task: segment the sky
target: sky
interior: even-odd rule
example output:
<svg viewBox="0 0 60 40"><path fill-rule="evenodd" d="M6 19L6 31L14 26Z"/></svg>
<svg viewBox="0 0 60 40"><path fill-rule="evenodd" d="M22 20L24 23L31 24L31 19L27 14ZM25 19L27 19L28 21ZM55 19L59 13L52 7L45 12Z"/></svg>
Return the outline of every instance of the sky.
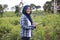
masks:
<svg viewBox="0 0 60 40"><path fill-rule="evenodd" d="M39 5L41 6L41 10L43 10L43 5L47 2L45 1L50 1L52 0L22 0L22 2L23 1L24 5L28 5L34 3L32 4ZM21 0L4 0L0 0L0 4L4 5L5 4L9 5L8 6L8 8L12 9L10 8L12 7L19 4L21 2Z"/></svg>

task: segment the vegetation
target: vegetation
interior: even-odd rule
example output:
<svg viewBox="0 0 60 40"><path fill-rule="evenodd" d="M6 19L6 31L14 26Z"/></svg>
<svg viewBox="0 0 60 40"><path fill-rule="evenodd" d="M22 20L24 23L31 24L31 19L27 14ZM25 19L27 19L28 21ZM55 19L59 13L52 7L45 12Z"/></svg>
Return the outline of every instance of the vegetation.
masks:
<svg viewBox="0 0 60 40"><path fill-rule="evenodd" d="M35 9L37 10L38 9L42 7L38 5L38 6L34 4L30 4L30 6L32 10Z"/></svg>
<svg viewBox="0 0 60 40"><path fill-rule="evenodd" d="M60 40L60 14L47 14L46 12L38 11L37 12L35 11L33 12L33 14L31 15L32 16L34 22L38 22L40 24L36 27L36 29L33 30L33 35L32 37L31 40ZM3 17L0 18L0 40L20 40L20 17L17 17L14 12L5 12ZM35 13L35 14L34 13ZM36 13L37 13L37 14ZM45 13L46 13L46 14ZM36 14L36 15L35 15ZM42 15L41 15L42 14Z"/></svg>
<svg viewBox="0 0 60 40"><path fill-rule="evenodd" d="M17 4L15 7L15 12L16 16L17 16L21 15L19 14L21 10L21 9Z"/></svg>
<svg viewBox="0 0 60 40"><path fill-rule="evenodd" d="M33 34L31 38L31 40L60 40L60 14L56 13L58 14L54 14L52 13L53 11L53 7L51 3L54 1L52 0L53 1L48 1L44 4L43 9L44 7L44 11L39 10L39 12L37 9L41 8L41 6L37 6L34 4L30 4L32 10L35 9L36 9L36 11L33 11L31 17L32 15L33 22L36 22L40 24L36 27L37 28L33 30ZM19 8L19 5L17 5L11 8L12 10L15 9L15 12L7 12L5 11L4 13L4 9L5 9L9 6L5 4L4 6L0 4L0 40L21 40L20 37L20 18L21 12L20 14L21 8ZM59 5L60 1L57 1L58 3L59 6L60 4Z"/></svg>
<svg viewBox="0 0 60 40"><path fill-rule="evenodd" d="M49 14L50 12L53 13L54 7L54 0L50 0L52 1L47 1L44 5L43 7L45 12L46 10ZM58 5L57 9L59 10L57 10L60 14L60 0L57 0L57 7Z"/></svg>
<svg viewBox="0 0 60 40"><path fill-rule="evenodd" d="M1 5L0 3L0 17L3 17L3 14L4 10L9 6L7 4Z"/></svg>
<svg viewBox="0 0 60 40"><path fill-rule="evenodd" d="M44 4L43 9L44 7L44 11L47 11L49 13L53 11L52 5L52 1L48 1Z"/></svg>

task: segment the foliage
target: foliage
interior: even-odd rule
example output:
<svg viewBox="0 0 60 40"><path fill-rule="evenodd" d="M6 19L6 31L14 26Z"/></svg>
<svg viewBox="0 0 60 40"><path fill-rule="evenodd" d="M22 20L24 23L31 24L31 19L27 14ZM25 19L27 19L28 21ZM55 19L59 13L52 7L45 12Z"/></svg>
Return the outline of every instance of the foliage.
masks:
<svg viewBox="0 0 60 40"><path fill-rule="evenodd" d="M53 13L54 7L54 0L50 0L52 1L48 1L44 4L43 8L46 13L46 10L49 14L50 12ZM57 8L58 10L56 11L60 13L60 9L59 11L60 7L60 0L56 0L57 2Z"/></svg>
<svg viewBox="0 0 60 40"><path fill-rule="evenodd" d="M30 4L30 6L32 10L34 9L38 10L37 9L41 8L41 6L37 6L34 4Z"/></svg>
<svg viewBox="0 0 60 40"><path fill-rule="evenodd" d="M52 6L52 1L47 1L44 5L44 7L43 5L44 11L50 12L49 13L53 11Z"/></svg>
<svg viewBox="0 0 60 40"><path fill-rule="evenodd" d="M60 14L47 14L42 16L37 16L38 15L34 16L34 15L31 15L34 22L36 22L40 24L36 27L36 29L33 30L33 34L31 40L60 40ZM0 40L22 40L20 39L20 21L19 21L20 20L19 17L17 17L16 15L14 15L14 13L12 14L12 12L6 12L2 18L0 18ZM37 14L41 12L38 11L38 13ZM8 17L7 15L9 15ZM11 15L12 14L12 15Z"/></svg>
<svg viewBox="0 0 60 40"><path fill-rule="evenodd" d="M3 14L4 10L9 6L6 4L2 5L1 3L0 6L0 17L3 17Z"/></svg>
<svg viewBox="0 0 60 40"><path fill-rule="evenodd" d="M21 10L21 8L17 5L16 4L15 9L16 16L19 16L19 14Z"/></svg>

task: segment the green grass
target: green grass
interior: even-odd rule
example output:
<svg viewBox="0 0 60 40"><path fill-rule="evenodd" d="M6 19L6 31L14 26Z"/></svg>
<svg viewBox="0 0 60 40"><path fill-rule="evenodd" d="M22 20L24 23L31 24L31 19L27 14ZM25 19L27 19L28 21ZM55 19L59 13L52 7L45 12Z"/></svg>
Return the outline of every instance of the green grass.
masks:
<svg viewBox="0 0 60 40"><path fill-rule="evenodd" d="M60 40L60 14L46 14L45 16L45 14L41 16L42 15L38 16L40 15L35 15L33 14L32 16L33 22L36 22L40 24L36 27L37 28L33 30L33 35L31 39L32 40ZM0 40L20 40L20 22L19 24L20 20L19 22L20 18L19 20L20 17L17 17L14 12L5 12L4 16L0 18Z"/></svg>

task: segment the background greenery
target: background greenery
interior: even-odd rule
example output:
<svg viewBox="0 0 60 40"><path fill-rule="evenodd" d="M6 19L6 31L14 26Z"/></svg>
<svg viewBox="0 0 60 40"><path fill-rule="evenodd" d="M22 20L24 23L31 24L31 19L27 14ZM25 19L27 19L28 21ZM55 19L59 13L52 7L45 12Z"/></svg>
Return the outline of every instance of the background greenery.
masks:
<svg viewBox="0 0 60 40"><path fill-rule="evenodd" d="M38 10L40 11L34 11L31 16L32 16L32 18L34 22L38 22L40 24L36 27L37 28L33 30L33 35L31 39L32 40L60 40L60 14L51 14L53 13L47 14L49 13L45 12ZM0 40L20 40L20 20L19 22L20 18L19 20L20 16L15 16L17 15L13 12L4 12L3 17L0 17Z"/></svg>

